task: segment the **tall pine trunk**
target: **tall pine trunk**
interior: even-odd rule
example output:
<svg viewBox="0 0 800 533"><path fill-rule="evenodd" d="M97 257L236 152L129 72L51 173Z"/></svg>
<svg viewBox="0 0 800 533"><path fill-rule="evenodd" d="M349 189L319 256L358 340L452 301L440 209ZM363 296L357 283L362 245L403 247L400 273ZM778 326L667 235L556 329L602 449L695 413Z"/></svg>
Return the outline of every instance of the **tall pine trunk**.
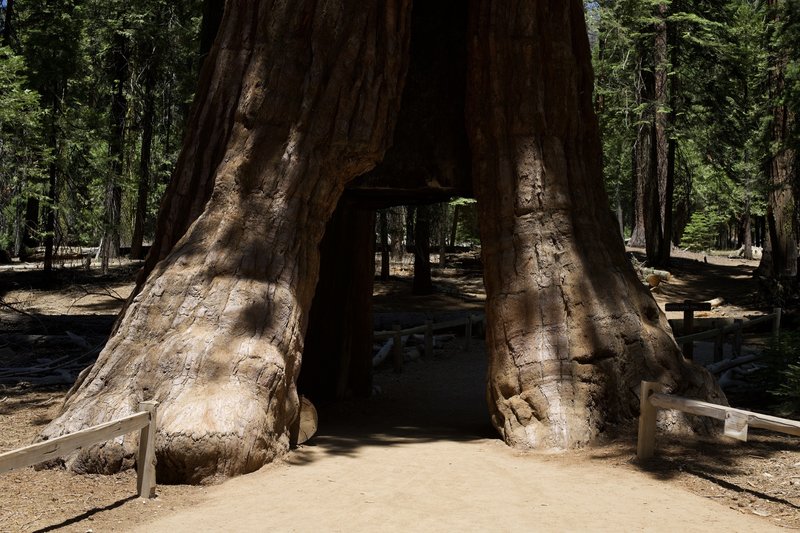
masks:
<svg viewBox="0 0 800 533"><path fill-rule="evenodd" d="M125 88L129 75L129 65L128 61L129 43L127 36L120 32L116 32L112 45L112 60L111 69L114 91L111 102L109 148L110 170L106 185L104 204L104 229L101 248L101 266L103 274L108 271L110 260L118 257L120 249L120 229L122 198L122 185L124 162L124 152L128 106Z"/></svg>
<svg viewBox="0 0 800 533"><path fill-rule="evenodd" d="M770 140L774 150L768 162L769 189L767 209L768 237L768 249L765 249L759 269L774 280L788 280L798 277L797 219L795 191L797 186L796 163L796 152L788 142L796 127L796 117L794 112L785 101L786 85L786 71L788 64L788 53L785 49L772 50L771 67L769 76L770 94L772 102L772 121L770 127ZM768 4L772 10L775 23L780 23L784 1L779 0L769 0Z"/></svg>
<svg viewBox="0 0 800 533"><path fill-rule="evenodd" d="M146 66L144 94L144 108L142 116L142 131L136 208L130 255L134 259L143 259L143 243L147 212L147 206L151 182L151 160L155 113L155 98L154 93L156 77L155 76L155 64L150 63Z"/></svg>

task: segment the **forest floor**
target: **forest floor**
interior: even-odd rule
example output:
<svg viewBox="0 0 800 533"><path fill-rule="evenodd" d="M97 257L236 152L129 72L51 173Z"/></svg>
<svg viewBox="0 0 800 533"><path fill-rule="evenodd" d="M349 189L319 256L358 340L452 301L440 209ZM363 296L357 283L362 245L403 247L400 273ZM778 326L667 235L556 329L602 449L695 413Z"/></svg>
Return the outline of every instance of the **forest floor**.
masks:
<svg viewBox="0 0 800 533"><path fill-rule="evenodd" d="M489 424L483 389L486 369L484 346L476 338L466 346L463 337L451 341L433 357L408 362L401 374L379 368L374 379L380 393L367 400L350 400L320 409L319 433L281 462L216 486L158 485L158 498L148 501L135 498L135 473L130 471L112 476L81 476L58 470L23 469L0 475L0 531L139 531L374 530L613 530L761 531L779 527L800 529L800 449L797 439L752 431L749 443L658 435L657 457L643 466L635 458L635 428L620 428L617 435L598 445L570 453L516 452L503 445ZM46 375L66 381L96 354L132 284L136 266L123 262L108 275L67 269L45 285L36 269L17 265L0 270L0 369L0 417L0 452L25 445L56 415L69 385L47 383ZM766 312L750 273L757 263L743 260L680 254L671 270L672 276L655 295L659 302L721 298L726 301L707 315L738 317ZM411 298L407 272L376 284L376 314L411 320L440 313L469 313L483 308L479 262L464 256L434 280L439 293L433 297ZM8 368L27 368L23 382L8 379Z"/></svg>

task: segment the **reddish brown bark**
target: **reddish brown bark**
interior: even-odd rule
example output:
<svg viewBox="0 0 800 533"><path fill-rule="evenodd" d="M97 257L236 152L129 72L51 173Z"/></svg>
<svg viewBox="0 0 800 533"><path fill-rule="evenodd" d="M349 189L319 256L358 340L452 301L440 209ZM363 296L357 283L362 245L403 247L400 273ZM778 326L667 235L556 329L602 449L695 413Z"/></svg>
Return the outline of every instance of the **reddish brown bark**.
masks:
<svg viewBox="0 0 800 533"><path fill-rule="evenodd" d="M152 272L141 285L99 359L70 394L63 412L43 433L47 438L132 412L141 399L161 401L157 449L159 477L164 481L194 481L252 471L288 449L289 427L297 415L298 401L295 387L309 308L318 274L318 245L346 181L376 165L387 148L398 107L407 55L410 2L402 0L368 4L344 1L275 3L237 0L229 1L217 41L206 61L190 130L160 216L159 237L147 263ZM115 469L134 443L127 441L85 451L72 463L74 468Z"/></svg>
<svg viewBox="0 0 800 533"><path fill-rule="evenodd" d="M500 4L479 0L474 3L470 49L468 113L473 154L474 186L479 204L487 302L487 342L490 355L489 396L493 422L509 444L525 447L570 447L589 442L613 422L633 417L638 410L637 387L642 378L664 381L672 391L722 399L710 376L683 359L655 302L635 276L608 215L608 201L602 183L598 127L591 100L592 77L588 43L581 2L539 2L520 0Z"/></svg>

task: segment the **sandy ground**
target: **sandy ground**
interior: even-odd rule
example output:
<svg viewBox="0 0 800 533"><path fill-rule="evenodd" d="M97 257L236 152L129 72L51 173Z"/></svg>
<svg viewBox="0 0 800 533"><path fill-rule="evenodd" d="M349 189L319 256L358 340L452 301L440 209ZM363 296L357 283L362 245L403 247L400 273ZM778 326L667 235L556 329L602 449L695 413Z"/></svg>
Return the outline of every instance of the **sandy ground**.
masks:
<svg viewBox="0 0 800 533"><path fill-rule="evenodd" d="M507 448L488 427L480 383L486 364L481 348L464 352L456 342L447 353L432 361L422 361L408 366L402 375L382 374L377 380L384 385L384 393L371 402L350 402L322 412L320 435L291 454L285 461L210 489L198 503L133 530L141 532L250 531L768 531L778 528L761 519L735 511L636 468L629 457L617 462L593 458L591 449L578 454L524 453Z"/></svg>

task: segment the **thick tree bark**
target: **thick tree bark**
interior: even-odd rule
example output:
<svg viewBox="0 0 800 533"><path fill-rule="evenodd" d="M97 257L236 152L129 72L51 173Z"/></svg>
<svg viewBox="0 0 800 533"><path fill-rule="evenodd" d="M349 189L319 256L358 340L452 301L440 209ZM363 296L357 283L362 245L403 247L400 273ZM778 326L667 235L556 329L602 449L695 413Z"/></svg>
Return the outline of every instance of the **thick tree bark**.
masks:
<svg viewBox="0 0 800 533"><path fill-rule="evenodd" d="M132 412L142 398L160 401L160 426L156 440L159 480L191 482L252 471L289 449L289 429L299 410L296 387L307 317L318 275L320 239L347 180L372 168L387 149L397 113L407 59L410 2L403 0L369 3L340 0L281 3L230 0L216 42L206 61L189 133L159 218L159 238L150 254L142 283L99 359L69 395L63 411L42 434L51 437ZM83 451L71 464L74 468L115 469L134 443L126 440Z"/></svg>
<svg viewBox="0 0 800 533"><path fill-rule="evenodd" d="M636 278L614 228L602 179L598 128L591 101L592 74L582 2L539 2L520 0L504 3L476 0L471 25L468 112L475 187L480 213L484 274L487 293L487 343L490 356L488 390L493 423L509 444L524 447L570 447L588 442L615 421L632 418L638 411L637 389L641 379L659 379L675 392L723 400L710 375L683 359L654 300Z"/></svg>

